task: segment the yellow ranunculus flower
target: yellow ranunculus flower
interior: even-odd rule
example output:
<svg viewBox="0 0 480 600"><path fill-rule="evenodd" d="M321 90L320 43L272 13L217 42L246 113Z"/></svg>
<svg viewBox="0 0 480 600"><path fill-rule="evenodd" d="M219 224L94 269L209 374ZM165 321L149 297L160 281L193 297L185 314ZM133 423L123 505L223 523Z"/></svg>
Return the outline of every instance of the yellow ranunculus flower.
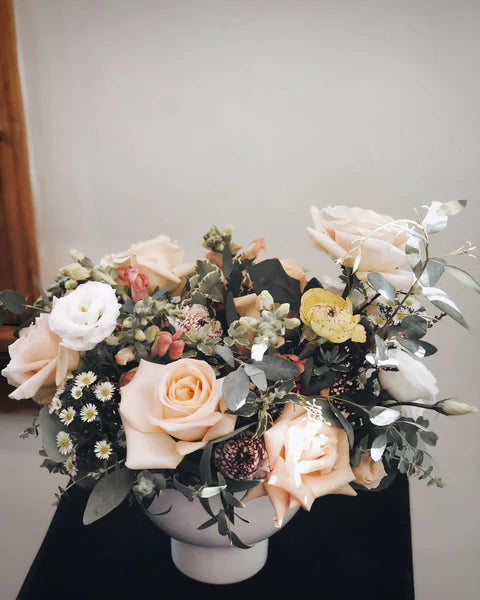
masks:
<svg viewBox="0 0 480 600"><path fill-rule="evenodd" d="M312 288L303 294L301 299L300 314L302 321L312 329L317 335L335 343L340 343L350 340L362 343L366 341L366 333L364 327L359 323L361 315L353 315L353 307L349 298L344 299L338 295L321 288Z"/></svg>

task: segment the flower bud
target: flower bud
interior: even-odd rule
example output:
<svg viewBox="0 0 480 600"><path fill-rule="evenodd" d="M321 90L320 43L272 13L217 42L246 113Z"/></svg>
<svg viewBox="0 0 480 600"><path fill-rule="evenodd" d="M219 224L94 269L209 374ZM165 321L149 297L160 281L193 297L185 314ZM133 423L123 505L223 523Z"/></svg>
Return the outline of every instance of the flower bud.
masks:
<svg viewBox="0 0 480 600"><path fill-rule="evenodd" d="M131 345L122 349L115 355L115 359L118 365L123 366L132 361L135 360L136 356L134 349Z"/></svg>
<svg viewBox="0 0 480 600"><path fill-rule="evenodd" d="M80 262L84 260L85 259L85 255L83 253L76 249L71 249L70 251L70 255L74 261Z"/></svg>
<svg viewBox="0 0 480 600"><path fill-rule="evenodd" d="M122 322L123 327L127 329L132 328L133 324L133 319L132 317L128 317L124 319L123 324Z"/></svg>
<svg viewBox="0 0 480 600"><path fill-rule="evenodd" d="M477 407L474 407L462 402L459 402L452 398L448 398L440 401L435 404L435 409L439 412L445 415L450 416L458 416L479 411L478 410Z"/></svg>
<svg viewBox="0 0 480 600"><path fill-rule="evenodd" d="M145 339L148 343L152 343L159 332L160 331L158 327L154 325L152 325L146 329L144 333L145 333Z"/></svg>
<svg viewBox="0 0 480 600"><path fill-rule="evenodd" d="M140 329L136 329L134 335L135 339L140 342L141 342L145 341L146 337L144 332Z"/></svg>
<svg viewBox="0 0 480 600"><path fill-rule="evenodd" d="M65 288L68 290L73 290L77 288L78 287L78 283L76 280L70 279L68 280L67 280L65 284Z"/></svg>
<svg viewBox="0 0 480 600"><path fill-rule="evenodd" d="M272 310L274 305L274 301L272 296L267 290L263 290L259 295L262 308L268 311Z"/></svg>
<svg viewBox="0 0 480 600"><path fill-rule="evenodd" d="M91 274L91 270L83 267L80 263L76 262L68 265L62 268L61 272L76 281L85 280L89 278Z"/></svg>

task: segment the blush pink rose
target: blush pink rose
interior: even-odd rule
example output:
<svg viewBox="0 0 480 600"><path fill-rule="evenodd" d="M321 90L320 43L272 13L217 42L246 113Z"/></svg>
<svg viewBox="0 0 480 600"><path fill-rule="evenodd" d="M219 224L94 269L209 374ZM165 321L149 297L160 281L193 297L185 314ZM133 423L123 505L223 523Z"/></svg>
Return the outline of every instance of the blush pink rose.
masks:
<svg viewBox="0 0 480 600"><path fill-rule="evenodd" d="M119 282L122 285L126 285L131 288L131 292L133 301L136 302L145 298L148 294L149 278L140 272L138 268L132 267L131 266L124 269L118 269L119 277Z"/></svg>
<svg viewBox="0 0 480 600"><path fill-rule="evenodd" d="M186 455L203 447L211 440L234 431L236 416L224 414L225 406L221 392L223 379L216 379L214 371L208 363L194 359L182 359L165 365L157 364L142 360L132 381L120 390L121 398L119 409L126 435L127 449L126 466L131 469L165 468L174 469Z"/></svg>
<svg viewBox="0 0 480 600"><path fill-rule="evenodd" d="M130 383L138 369L139 368L135 367L124 373L120 376L119 382L119 386L121 387L125 386L129 383Z"/></svg>
<svg viewBox="0 0 480 600"><path fill-rule="evenodd" d="M368 489L373 489L377 488L381 481L386 474L382 460L374 461L373 462L369 454L363 454L360 461L360 464L352 469L355 476L355 482Z"/></svg>
<svg viewBox="0 0 480 600"><path fill-rule="evenodd" d="M116 254L106 255L101 262L102 266L107 266L117 269L126 269L131 266L137 268L139 272L148 278L148 292L152 293L157 286L161 288L169 286L174 286L169 294L173 295L181 293L188 276L194 272L194 263L184 263L184 252L180 245L171 242L167 236L161 235L155 239L135 244L126 251Z"/></svg>
<svg viewBox="0 0 480 600"><path fill-rule="evenodd" d="M246 494L244 501L267 493L275 510L275 524L280 527L287 509L301 505L308 511L316 498L329 494L357 495L349 484L355 477L350 466L348 440L344 430L326 424L319 420L310 419L303 408L288 403L280 417L270 429L265 432L264 438L271 470L262 486L255 487Z"/></svg>
<svg viewBox="0 0 480 600"><path fill-rule="evenodd" d="M9 346L10 363L2 371L2 375L7 378L9 384L18 388L8 396L17 400L32 398L39 404L46 404L50 402L55 393L56 386L61 383L69 371L75 368L79 361L79 353L64 346L58 336L50 330L48 322L48 314L44 313L35 319L35 323L21 330L19 339Z"/></svg>

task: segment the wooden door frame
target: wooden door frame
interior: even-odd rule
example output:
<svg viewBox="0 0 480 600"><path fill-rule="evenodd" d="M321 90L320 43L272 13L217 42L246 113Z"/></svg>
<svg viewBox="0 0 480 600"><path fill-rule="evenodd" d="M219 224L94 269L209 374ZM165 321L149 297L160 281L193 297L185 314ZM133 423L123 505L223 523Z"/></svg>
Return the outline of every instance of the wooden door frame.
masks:
<svg viewBox="0 0 480 600"><path fill-rule="evenodd" d="M39 273L35 223L30 176L26 130L21 87L18 65L17 44L13 0L0 0L0 257L0 289L14 289L33 300L38 295L35 280ZM6 325L0 328L0 359L7 360L7 346L14 340L13 333L15 327ZM0 396L0 410L5 408L5 400L3 392Z"/></svg>

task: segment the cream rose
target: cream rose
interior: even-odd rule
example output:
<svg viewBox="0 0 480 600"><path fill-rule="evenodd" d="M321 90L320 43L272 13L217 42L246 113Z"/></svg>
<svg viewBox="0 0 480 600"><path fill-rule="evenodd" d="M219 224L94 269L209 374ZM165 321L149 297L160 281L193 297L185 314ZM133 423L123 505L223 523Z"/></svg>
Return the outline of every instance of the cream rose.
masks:
<svg viewBox="0 0 480 600"><path fill-rule="evenodd" d="M319 420L310 419L304 409L288 403L277 422L263 434L271 470L262 486L254 487L243 499L248 500L267 493L276 512L275 523L280 527L287 509L301 505L309 511L315 499L326 494L337 494L356 495L355 491L348 485L355 477L350 466L348 440L344 430L326 424Z"/></svg>
<svg viewBox="0 0 480 600"><path fill-rule="evenodd" d="M382 460L372 461L370 454L363 454L360 461L360 464L352 469L355 476L355 483L357 483L368 489L373 489L377 488L381 481L386 475L386 474Z"/></svg>
<svg viewBox="0 0 480 600"><path fill-rule="evenodd" d="M32 398L40 404L46 404L50 402L55 393L56 386L62 382L68 371L73 369L78 365L79 359L78 352L66 348L61 342L60 338L49 329L48 314L44 313L35 319L35 323L21 330L19 339L9 346L10 363L0 373L7 378L9 384L18 388L8 396L17 400Z"/></svg>
<svg viewBox="0 0 480 600"><path fill-rule="evenodd" d="M109 285L104 283L90 281L80 285L74 290L59 299L54 306L49 316L49 328L59 336L66 347L79 351L86 351L92 349L112 333L116 326L121 306L117 301L114 289Z"/></svg>
<svg viewBox="0 0 480 600"><path fill-rule="evenodd" d="M121 389L121 399L119 410L126 434L127 454L126 467L133 469L166 468L173 469L178 465L185 455L203 447L210 440L224 435L233 431L236 419L234 415L224 414L225 407L221 393L223 379L216 379L214 371L208 363L194 359L181 359L166 365L161 365L142 360L133 380Z"/></svg>
<svg viewBox="0 0 480 600"><path fill-rule="evenodd" d="M184 263L184 252L180 245L171 242L169 237L162 235L154 239L132 245L128 250L120 253L108 255L102 259L101 265L112 267L116 269L125 269L131 266L136 268L148 278L148 290L151 294L157 286L161 288L173 285L174 289L170 293L174 295L181 292L188 276L194 272L194 263Z"/></svg>
<svg viewBox="0 0 480 600"><path fill-rule="evenodd" d="M354 207L336 206L320 210L312 206L311 213L315 228L307 228L314 246L328 253L332 259L337 260L345 266L352 267L358 252L352 247L362 236L372 236L361 245L360 258L356 274L359 279L366 281L369 272L380 272L397 290L407 290L414 281L414 275L409 266L404 250L407 237L405 230L401 230L390 225L394 220L389 216L381 215L372 210L366 210ZM349 251L351 255L346 256Z"/></svg>

